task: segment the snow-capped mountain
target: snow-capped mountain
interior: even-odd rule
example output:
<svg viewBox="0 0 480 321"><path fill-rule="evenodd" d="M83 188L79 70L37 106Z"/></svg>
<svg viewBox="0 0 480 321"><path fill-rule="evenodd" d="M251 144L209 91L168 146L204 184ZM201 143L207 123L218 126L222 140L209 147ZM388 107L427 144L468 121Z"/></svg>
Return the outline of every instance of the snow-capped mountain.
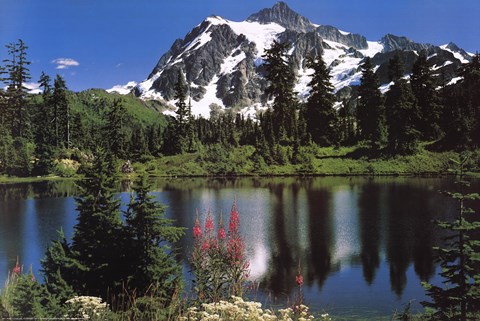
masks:
<svg viewBox="0 0 480 321"><path fill-rule="evenodd" d="M275 39L282 42L287 41L292 45L289 54L297 75L296 89L300 99L305 99L309 93L308 83L312 72L305 67L306 57L320 53L330 70L332 83L340 99L348 98L352 92L351 88L360 83L361 73L359 67L366 56L371 57L381 81L383 90L388 90L388 61L396 52L400 53L405 63L405 72L410 73L418 53L423 50L427 52L432 68L446 77L447 82L453 78L458 67L471 59L472 56L452 43L442 46L416 43L406 38L388 34L378 41L369 41L362 35L342 31L332 26L317 25L293 11L282 1L270 8L264 9L252 15L242 22L235 22L216 16L209 17L187 34L184 39L177 39L168 52L164 54L146 80L138 84L134 89L134 93L144 99L157 99L174 104L174 87L180 70L184 74L192 101L192 112L196 115L209 116L211 103L224 107L241 107L246 114L254 113L255 109L265 107L268 103L264 93L266 82L263 76L264 69L262 55Z"/></svg>

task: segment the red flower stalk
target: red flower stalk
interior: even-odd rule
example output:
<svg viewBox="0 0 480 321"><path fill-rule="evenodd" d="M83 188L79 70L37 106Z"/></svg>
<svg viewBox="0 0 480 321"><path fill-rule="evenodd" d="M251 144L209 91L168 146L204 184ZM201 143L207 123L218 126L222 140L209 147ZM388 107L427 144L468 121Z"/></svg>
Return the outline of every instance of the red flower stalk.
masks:
<svg viewBox="0 0 480 321"><path fill-rule="evenodd" d="M236 204L236 195L234 198L234 202L232 206L231 215L230 213L229 232L231 234L236 234L238 233L239 219L239 215Z"/></svg>
<svg viewBox="0 0 480 321"><path fill-rule="evenodd" d="M18 261L18 256L17 259L16 264L12 271L14 274L19 275L20 275L21 271L21 268Z"/></svg>
<svg viewBox="0 0 480 321"><path fill-rule="evenodd" d="M300 260L299 262L298 269L296 277L295 276L296 283L299 287L303 286L303 277L301 273L301 269Z"/></svg>
<svg viewBox="0 0 480 321"><path fill-rule="evenodd" d="M193 234L195 239L200 239L202 236L202 231L198 218L198 208L196 211L196 217L195 224L193 228Z"/></svg>
<svg viewBox="0 0 480 321"><path fill-rule="evenodd" d="M299 286L303 286L303 277L300 273L300 275L298 275L295 277L296 283Z"/></svg>
<svg viewBox="0 0 480 321"><path fill-rule="evenodd" d="M245 249L245 245L240 237L236 236L234 237L229 238L227 246L227 252L231 260L232 265L238 266L244 259Z"/></svg>
<svg viewBox="0 0 480 321"><path fill-rule="evenodd" d="M218 237L221 241L222 240L226 238L226 233L223 225L223 221L222 212L220 212L220 217L218 227L219 225L218 232Z"/></svg>
<svg viewBox="0 0 480 321"><path fill-rule="evenodd" d="M214 224L212 215L210 210L209 210L206 221L205 226L205 231L208 235L209 234L214 230Z"/></svg>

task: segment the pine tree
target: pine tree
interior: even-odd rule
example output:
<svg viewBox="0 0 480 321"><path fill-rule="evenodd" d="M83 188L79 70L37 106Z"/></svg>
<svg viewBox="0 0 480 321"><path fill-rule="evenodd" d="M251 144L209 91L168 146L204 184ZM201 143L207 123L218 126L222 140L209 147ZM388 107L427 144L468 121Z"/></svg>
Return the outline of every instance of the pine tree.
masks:
<svg viewBox="0 0 480 321"><path fill-rule="evenodd" d="M7 85L7 89L6 93L7 101L4 119L9 123L9 127L14 138L28 136L29 123L27 109L27 101L26 97L27 93L27 88L23 85L30 79L30 75L28 67L30 63L27 59L26 55L27 55L26 51L28 48L23 41L20 38L17 43L11 43L6 46L8 50L9 59L4 59L6 72L4 72L7 76L0 79L2 81Z"/></svg>
<svg viewBox="0 0 480 321"><path fill-rule="evenodd" d="M130 250L131 255L128 261L132 263L131 281L128 286L135 289L140 296L146 295L150 290L150 293L160 297L164 300L169 300L181 285L181 278L182 274L180 265L176 262L174 252L172 248L184 233L183 228L175 227L172 220L165 218L165 206L155 201L153 196L149 194L150 187L146 181L146 176L142 176L136 183L126 215L126 228L131 237Z"/></svg>
<svg viewBox="0 0 480 321"><path fill-rule="evenodd" d="M274 97L273 110L273 115L274 134L277 141L288 141L294 136L296 129L296 112L298 103L294 91L295 74L288 61L287 51L290 46L288 43L280 43L274 40L272 46L268 49L266 49L263 57L265 60L265 77L268 82L268 86L266 90L267 97Z"/></svg>
<svg viewBox="0 0 480 321"><path fill-rule="evenodd" d="M78 221L75 226L71 249L79 263L77 284L74 285L74 290L82 294L98 296L106 298L107 292L114 293L125 279L122 268L124 261L124 254L121 249L125 247L123 243L124 238L119 209L120 205L119 200L114 197L113 190L116 175L115 166L110 156L104 152L98 151L92 166L85 169L85 180L78 182L81 192L80 197L76 198L78 215Z"/></svg>
<svg viewBox="0 0 480 321"><path fill-rule="evenodd" d="M425 52L421 52L413 66L411 82L412 91L416 98L418 107L419 115L417 127L424 139L437 139L441 135L440 124L439 125L440 120L441 108L440 97L436 88L438 82L434 79L432 71L427 60L427 56Z"/></svg>
<svg viewBox="0 0 480 321"><path fill-rule="evenodd" d="M369 57L367 57L361 67L362 69L362 76L361 83L358 90L359 100L358 98L357 115L360 139L369 141L371 145L376 147L378 149L385 142L387 133L386 132L385 115L384 100L379 89L379 81L377 75L374 73L373 66Z"/></svg>
<svg viewBox="0 0 480 321"><path fill-rule="evenodd" d="M321 54L314 58L310 57L307 61L307 67L313 69L312 79L308 85L311 87L310 95L306 104L306 118L307 131L314 142L322 146L328 146L337 143L336 138L337 115L334 108L335 98L333 91L334 88L330 82L330 74L321 56Z"/></svg>
<svg viewBox="0 0 480 321"><path fill-rule="evenodd" d="M471 121L471 130L469 133L472 141L472 145L476 147L480 146L480 90L479 92L480 84L480 54L477 53L470 62L462 66L458 75L464 79L460 83L462 90L462 95L461 102L464 107L463 117L467 118L470 123Z"/></svg>
<svg viewBox="0 0 480 321"><path fill-rule="evenodd" d="M390 60L389 67L389 72L390 80L394 82L387 94L385 105L386 107L386 117L388 128L388 143L390 151L394 154L412 154L416 149L419 133L415 126L418 122L418 113L416 104L416 100L412 92L411 87L403 77L403 63L398 53Z"/></svg>
<svg viewBox="0 0 480 321"><path fill-rule="evenodd" d="M62 76L57 75L54 81L54 85L52 97L53 117L55 144L56 147L69 147L70 139L70 123L69 106L67 98L67 86Z"/></svg>
<svg viewBox="0 0 480 321"><path fill-rule="evenodd" d="M58 239L52 242L50 246L48 247L44 258L41 262L44 279L44 284L46 285L48 292L56 298L62 305L67 300L75 296L75 292L72 285L76 284L78 274L82 269L82 267L76 259L71 250L71 246L67 241L62 229L58 234Z"/></svg>
<svg viewBox="0 0 480 321"><path fill-rule="evenodd" d="M124 126L124 119L126 114L126 110L123 106L121 100L115 100L111 106L108 110L105 117L106 119L106 124L104 130L106 141L107 146L106 147L115 157L122 158L126 157L125 147L127 140L125 131ZM136 140L132 140L133 145L138 143Z"/></svg>
<svg viewBox="0 0 480 321"><path fill-rule="evenodd" d="M439 275L444 279L444 287L432 285L427 283L423 284L432 302L421 302L424 306L433 309L432 318L436 320L476 320L480 312L480 241L477 236L480 231L480 221L470 218L475 211L468 207L468 202L480 199L480 194L465 191L471 185L465 178L465 166L469 160L469 156L462 156L461 162L456 162L459 167L459 179L460 191L454 192L446 192L447 196L453 199L458 205L457 218L453 221L441 221L436 224L449 233L445 239L446 243L445 247L435 247L442 270Z"/></svg>
<svg viewBox="0 0 480 321"><path fill-rule="evenodd" d="M54 165L53 161L54 155L54 149L55 141L53 140L54 132L52 125L52 120L53 118L51 105L52 103L52 90L49 76L42 72L39 82L42 89L43 87L42 102L37 106L37 110L35 116L35 150L38 160L34 169L36 175L44 175L52 172Z"/></svg>
<svg viewBox="0 0 480 321"><path fill-rule="evenodd" d="M46 298L47 294L42 285L37 282L32 274L21 274L16 276L15 275L11 285L12 289L10 289L11 293L10 303L12 307L12 317L19 318L41 318L46 316L46 312L42 303Z"/></svg>

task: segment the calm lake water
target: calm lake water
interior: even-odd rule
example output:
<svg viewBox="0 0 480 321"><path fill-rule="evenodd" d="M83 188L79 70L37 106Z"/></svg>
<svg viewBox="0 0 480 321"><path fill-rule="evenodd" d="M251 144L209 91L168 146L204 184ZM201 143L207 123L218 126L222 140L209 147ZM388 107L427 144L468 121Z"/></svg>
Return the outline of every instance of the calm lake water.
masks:
<svg viewBox="0 0 480 321"><path fill-rule="evenodd" d="M197 207L203 222L209 207L216 216L222 211L227 222L235 194L240 215L241 231L247 243L251 269L251 278L259 283L259 289L251 294L264 304L281 305L289 301L296 292L295 275L300 261L305 284L303 288L305 301L314 311L326 311L336 316L355 319L362 317L387 320L394 310L399 310L412 299L414 309L420 309L419 302L426 299L420 281L427 280L437 283L441 281L436 275L438 268L432 258L432 246L439 245L443 234L431 221L451 217L456 205L438 191L454 188L452 179L424 178L265 178L209 179L204 178L157 180L153 181L154 193L158 200L168 205L167 215L176 220L177 224L189 228L181 243L186 278L189 279L188 257L193 245L191 229L194 223ZM70 238L76 221L75 201L76 189L71 181L22 184L0 184L0 282L4 283L8 270L14 266L17 256L27 270L31 265L35 274L39 275L40 261L50 241L55 238L61 227ZM129 199L130 183L123 183L118 189L120 197L125 204ZM480 184L476 181L472 188L479 191Z"/></svg>

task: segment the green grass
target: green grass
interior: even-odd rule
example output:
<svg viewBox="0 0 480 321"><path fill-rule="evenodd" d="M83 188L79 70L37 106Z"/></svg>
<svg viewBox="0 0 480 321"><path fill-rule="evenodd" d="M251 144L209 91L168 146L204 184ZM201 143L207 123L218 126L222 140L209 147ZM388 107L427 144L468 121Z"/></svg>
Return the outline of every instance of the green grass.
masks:
<svg viewBox="0 0 480 321"><path fill-rule="evenodd" d="M145 163L133 163L135 173L123 176L127 179L135 177L138 173L145 172L154 177L237 176L288 176L301 175L324 176L433 176L449 174L448 169L454 166L451 159L458 159L459 154L455 152L431 152L422 147L415 155L405 156L369 158L361 155L361 147L355 147L328 148L313 147L309 149L311 163L307 164L293 164L262 166L255 164L252 157L255 151L254 146L245 146L228 149L224 149L218 145L213 147L204 147L202 151L171 156L165 156L157 158L150 157ZM13 183L64 179L64 177L54 176L17 178L19 177L0 176L0 183ZM473 152L473 157L469 170L469 176L480 177L480 150ZM74 174L72 179L78 179L79 175Z"/></svg>
<svg viewBox="0 0 480 321"><path fill-rule="evenodd" d="M457 152L431 152L421 147L415 155L405 156L398 156L390 158L378 158L370 159L366 157L356 157L355 152L359 149L354 147L330 148L314 148L310 166L289 164L281 165L273 165L258 169L253 162L251 157L255 150L251 145L233 149L224 155L208 155L208 151L171 156L166 156L152 160L144 164L135 164L136 170L144 170L155 176L183 176L248 175L270 175L274 176L291 175L363 175L440 175L447 174L449 169L452 165L451 159L459 158ZM472 172L478 172L479 168L474 168Z"/></svg>

